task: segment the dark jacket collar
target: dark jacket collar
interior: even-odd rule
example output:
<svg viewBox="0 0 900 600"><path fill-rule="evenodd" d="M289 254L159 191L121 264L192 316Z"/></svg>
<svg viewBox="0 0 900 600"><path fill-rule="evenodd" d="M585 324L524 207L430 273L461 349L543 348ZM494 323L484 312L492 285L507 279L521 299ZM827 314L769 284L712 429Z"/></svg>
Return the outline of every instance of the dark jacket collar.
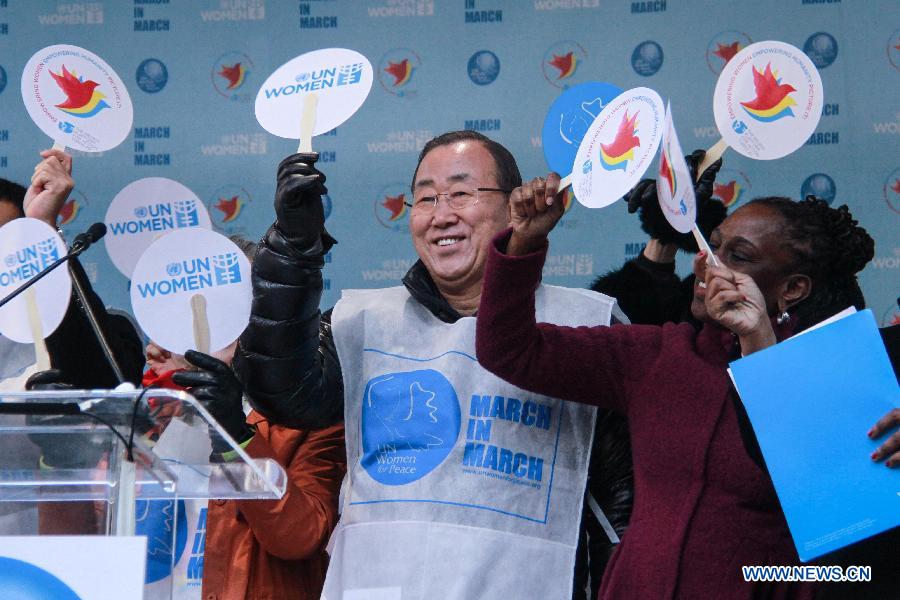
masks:
<svg viewBox="0 0 900 600"><path fill-rule="evenodd" d="M428 309L437 318L446 323L454 323L462 317L447 301L441 294L421 260L417 260L404 277L402 281L412 297Z"/></svg>

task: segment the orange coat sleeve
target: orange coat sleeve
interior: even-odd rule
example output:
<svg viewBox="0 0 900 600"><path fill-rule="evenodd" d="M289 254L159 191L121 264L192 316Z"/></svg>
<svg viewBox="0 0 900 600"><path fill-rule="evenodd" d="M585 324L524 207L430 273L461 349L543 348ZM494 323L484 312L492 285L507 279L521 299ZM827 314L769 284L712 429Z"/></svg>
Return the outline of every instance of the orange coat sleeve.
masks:
<svg viewBox="0 0 900 600"><path fill-rule="evenodd" d="M346 471L346 456L343 423L318 430L298 430L270 424L253 412L249 421L257 426L257 433L245 450L252 458L272 458L285 468L288 480L284 496L278 501L237 501L238 512L247 522L254 536L264 551L283 560L299 560L308 558L319 552L326 543L337 522L339 509L338 504L341 483Z"/></svg>

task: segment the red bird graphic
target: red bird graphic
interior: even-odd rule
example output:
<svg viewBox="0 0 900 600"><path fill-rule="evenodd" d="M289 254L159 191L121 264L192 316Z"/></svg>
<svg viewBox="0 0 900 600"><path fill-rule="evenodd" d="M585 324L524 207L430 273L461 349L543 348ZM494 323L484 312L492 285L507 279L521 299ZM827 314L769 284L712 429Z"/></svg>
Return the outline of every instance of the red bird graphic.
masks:
<svg viewBox="0 0 900 600"><path fill-rule="evenodd" d="M398 219L406 212L405 198L405 194L402 193L396 196L386 196L382 205L385 208L391 212L390 220L393 221Z"/></svg>
<svg viewBox="0 0 900 600"><path fill-rule="evenodd" d="M223 213L223 222L229 222L235 219L241 208L238 196L234 196L229 199L220 198L215 206L215 208Z"/></svg>
<svg viewBox="0 0 900 600"><path fill-rule="evenodd" d="M717 49L713 51L714 55L721 57L726 64L740 51L739 42L736 41L730 44L726 45L717 42Z"/></svg>
<svg viewBox="0 0 900 600"><path fill-rule="evenodd" d="M733 180L728 183L723 185L723 184L714 183L714 196L720 199L726 206L730 206L734 201L737 190L737 182Z"/></svg>
<svg viewBox="0 0 900 600"><path fill-rule="evenodd" d="M891 189L896 193L900 194L900 179L895 179L895 182L892 184Z"/></svg>
<svg viewBox="0 0 900 600"><path fill-rule="evenodd" d="M601 147L608 157L619 157L625 154L633 148L640 146L640 140L635 134L635 130L636 120L638 113L629 118L626 110L625 117L621 122L613 142L609 144L601 144Z"/></svg>
<svg viewBox="0 0 900 600"><path fill-rule="evenodd" d="M558 69L560 73L557 79L561 79L572 74L575 64L577 60L572 51L562 56L554 54L552 60L548 61L550 65Z"/></svg>
<svg viewBox="0 0 900 600"><path fill-rule="evenodd" d="M70 72L62 65L62 75L58 75L50 71L51 75L60 88L67 95L67 100L55 107L62 109L73 109L85 107L90 102L94 90L99 84L93 81L89 80L82 82Z"/></svg>
<svg viewBox="0 0 900 600"><path fill-rule="evenodd" d="M395 78L393 85L397 86L404 82L408 74L408 67L409 59L405 57L402 61L398 62L389 61L389 65L383 70Z"/></svg>
<svg viewBox="0 0 900 600"><path fill-rule="evenodd" d="M240 61L232 66L230 66L223 64L219 75L225 78L229 83L226 89L233 89L239 86L242 80L243 75Z"/></svg>
<svg viewBox="0 0 900 600"><path fill-rule="evenodd" d="M674 195L675 189L675 183L673 170L669 163L666 151L662 153L659 170L661 177L668 182L670 195Z"/></svg>
<svg viewBox="0 0 900 600"><path fill-rule="evenodd" d="M764 74L754 67L753 69L754 85L756 93L756 98L749 102L740 102L746 108L759 111L773 108L780 102L790 93L797 91L794 87L789 84L779 84L774 75L771 69L771 63L767 64Z"/></svg>
<svg viewBox="0 0 900 600"><path fill-rule="evenodd" d="M64 203L59 212L59 219L58 217L59 224L64 225L70 223L75 217L80 209L80 207L75 199L70 199Z"/></svg>

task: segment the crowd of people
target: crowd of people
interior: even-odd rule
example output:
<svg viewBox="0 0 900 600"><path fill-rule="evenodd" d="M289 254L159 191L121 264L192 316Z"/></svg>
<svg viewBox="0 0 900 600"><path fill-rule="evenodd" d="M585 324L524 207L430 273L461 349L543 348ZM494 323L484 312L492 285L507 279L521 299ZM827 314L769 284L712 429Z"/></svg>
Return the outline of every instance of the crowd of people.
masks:
<svg viewBox="0 0 900 600"><path fill-rule="evenodd" d="M695 179L699 226L719 261L712 267L700 251L686 280L675 275L675 252L698 250L692 236L675 233L661 215L653 180L641 181L626 198L650 238L641 255L581 291L541 284L548 235L563 214L557 173L524 181L508 149L475 131L456 131L437 136L423 147L411 180L410 231L417 260L397 288L346 291L334 309L320 312L325 256L337 241L326 231L322 196L328 192L314 152L290 155L277 168L273 223L258 244L236 240L252 261L253 298L250 321L238 342L212 356L191 350L183 357L142 339L130 319L103 306L76 259L69 273L80 280L126 378L137 385L188 389L250 457L275 459L287 471L288 489L280 500L212 501L205 513L206 535L202 583L178 596L210 599L301 598L358 599L461 598L900 598L897 529L820 559L823 564L872 564L873 582L857 585L743 581L740 566L800 564L751 422L726 372L729 361L764 349L851 306L866 307L856 276L874 256L874 242L845 206L834 208L815 198L759 197L730 213L711 194L721 160L697 177L702 151L687 157ZM114 387L117 382L75 296L60 328L46 340L53 370L37 372L32 347L0 337L0 390ZM53 149L43 153L27 188L0 179L0 225L25 215L55 224L73 184L71 156ZM0 505L0 533L91 533L99 529L96 504L61 506ZM46 437L6 448L0 435L0 451L21 464L50 469L92 466L100 459ZM861 435L876 440L871 460L900 468L900 409L894 409ZM896 370L898 325L881 332ZM222 461L228 449L212 447Z"/></svg>

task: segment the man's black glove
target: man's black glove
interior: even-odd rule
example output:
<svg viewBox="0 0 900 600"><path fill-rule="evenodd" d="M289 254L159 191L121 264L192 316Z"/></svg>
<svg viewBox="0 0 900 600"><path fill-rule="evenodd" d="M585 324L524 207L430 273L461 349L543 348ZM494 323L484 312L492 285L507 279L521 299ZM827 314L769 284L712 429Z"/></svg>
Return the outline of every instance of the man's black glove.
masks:
<svg viewBox="0 0 900 600"><path fill-rule="evenodd" d="M190 393L197 398L234 440L240 444L250 439L254 434L254 429L247 424L242 405L243 387L229 366L214 357L189 349L185 354L186 361L202 370L196 371L182 371L174 374L172 380L178 385L188 388ZM220 454L229 451L230 447L217 436L213 436L213 451Z"/></svg>
<svg viewBox="0 0 900 600"><path fill-rule="evenodd" d="M676 231L665 218L659 205L655 179L642 179L625 197L629 213L633 213L640 209L640 219L642 228L648 235L664 244L675 244L684 251L697 252L698 248L692 234L683 234ZM708 168L694 185L697 207L697 226L707 239L710 234L724 219L727 213L726 207L720 202L712 199L714 179L722 164L720 158ZM696 181L696 172L705 155L704 150L696 150L690 155L685 157L690 171L692 181Z"/></svg>
<svg viewBox="0 0 900 600"><path fill-rule="evenodd" d="M63 469L90 469L97 466L105 452L111 449L109 442L112 433L102 432L86 432L81 434L69 433L29 433L29 439L41 449L44 466ZM63 381L63 374L58 368L36 372L27 379L25 386L27 391L65 391L74 389L73 386ZM59 427L94 423L89 417L78 415L28 415L25 422L31 427Z"/></svg>
<svg viewBox="0 0 900 600"><path fill-rule="evenodd" d="M326 178L324 174L315 168L315 164L319 157L318 153L298 153L287 157L279 165L277 173L277 186L275 196L276 227L290 244L299 248L306 248L318 240L324 227L324 212L320 196L327 194L327 189L324 185Z"/></svg>

